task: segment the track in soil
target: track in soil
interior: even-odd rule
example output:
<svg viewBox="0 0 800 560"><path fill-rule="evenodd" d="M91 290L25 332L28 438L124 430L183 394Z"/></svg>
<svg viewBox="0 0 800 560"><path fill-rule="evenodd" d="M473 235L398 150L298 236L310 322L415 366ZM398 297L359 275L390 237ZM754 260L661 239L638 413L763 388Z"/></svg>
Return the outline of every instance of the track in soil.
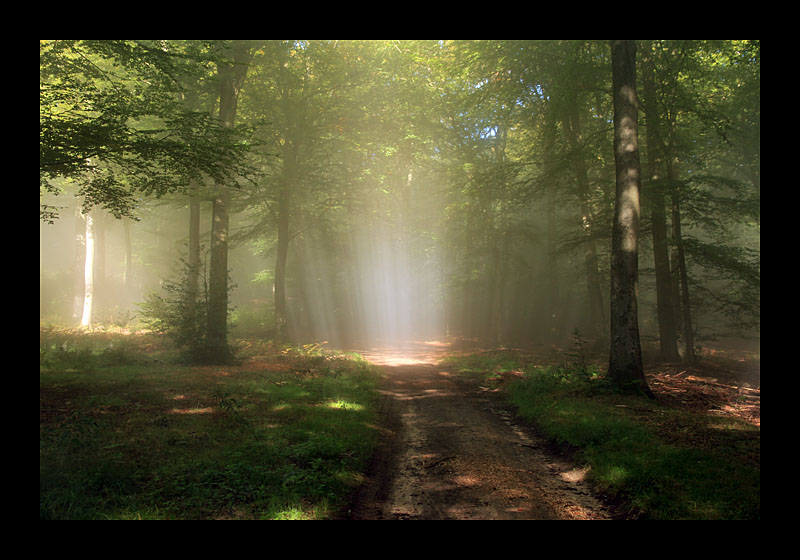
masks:
<svg viewBox="0 0 800 560"><path fill-rule="evenodd" d="M611 519L610 510L592 495L584 478L586 473L553 453L542 438L516 419L495 390L468 383L436 365L436 347L419 346L391 352L369 351L361 352L368 360L384 367L386 378L382 390L383 398L379 413L382 433L379 448L364 484L347 514L349 520L458 520Z"/></svg>

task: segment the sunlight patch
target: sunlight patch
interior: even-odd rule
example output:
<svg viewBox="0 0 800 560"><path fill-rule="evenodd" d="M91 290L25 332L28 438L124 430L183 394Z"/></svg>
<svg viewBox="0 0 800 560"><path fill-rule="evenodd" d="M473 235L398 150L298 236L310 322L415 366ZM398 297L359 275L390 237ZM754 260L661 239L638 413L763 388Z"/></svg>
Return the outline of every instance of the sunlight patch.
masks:
<svg viewBox="0 0 800 560"><path fill-rule="evenodd" d="M460 486L465 486L469 487L477 485L480 483L480 479L477 477L469 475L461 475L454 478L455 483Z"/></svg>
<svg viewBox="0 0 800 560"><path fill-rule="evenodd" d="M213 408L209 407L203 408L194 408L182 409L174 408L169 411L169 413L174 414L207 414L213 412Z"/></svg>
<svg viewBox="0 0 800 560"><path fill-rule="evenodd" d="M569 471L560 473L560 478L566 482L575 483L579 483L585 480L586 476L590 470L587 466L583 468L575 468Z"/></svg>
<svg viewBox="0 0 800 560"><path fill-rule="evenodd" d="M346 410L363 410L363 405L346 401L340 400L328 402L328 407L330 408Z"/></svg>

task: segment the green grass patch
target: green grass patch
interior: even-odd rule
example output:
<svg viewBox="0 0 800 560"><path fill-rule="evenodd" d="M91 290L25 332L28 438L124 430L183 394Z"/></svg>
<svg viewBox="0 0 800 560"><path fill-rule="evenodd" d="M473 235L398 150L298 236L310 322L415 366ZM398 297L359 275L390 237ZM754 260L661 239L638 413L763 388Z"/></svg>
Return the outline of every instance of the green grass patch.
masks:
<svg viewBox="0 0 800 560"><path fill-rule="evenodd" d="M519 359L513 364L513 357L507 353L493 356L486 355L449 358L448 363L457 370L469 375L489 376L500 368L511 368L525 373L505 386L505 393L520 415L534 422L545 436L562 448L571 452L577 461L590 468L590 480L597 489L611 498L631 517L655 519L760 519L760 429L734 419L711 418L664 406L644 398L621 395L609 387L595 368L571 364L545 367L525 363Z"/></svg>
<svg viewBox="0 0 800 560"><path fill-rule="evenodd" d="M499 381L504 373L508 373L523 368L525 364L516 353L504 350L495 350L475 354L448 356L441 360L441 364L450 366L463 375L485 381Z"/></svg>
<svg viewBox="0 0 800 560"><path fill-rule="evenodd" d="M270 352L237 366L187 367L170 361L167 350L157 360L155 347L101 337L44 333L40 340L40 519L323 519L336 515L361 480L378 435L374 426L378 371L360 358L298 348L270 348ZM110 354L106 349L128 344L120 355Z"/></svg>

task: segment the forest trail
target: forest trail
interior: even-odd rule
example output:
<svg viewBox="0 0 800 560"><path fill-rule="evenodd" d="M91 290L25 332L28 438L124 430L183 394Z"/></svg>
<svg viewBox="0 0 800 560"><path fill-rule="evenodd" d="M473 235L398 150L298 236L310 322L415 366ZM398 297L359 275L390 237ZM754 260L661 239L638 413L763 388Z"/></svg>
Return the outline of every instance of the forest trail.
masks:
<svg viewBox="0 0 800 560"><path fill-rule="evenodd" d="M387 375L382 390L383 398L379 413L382 437L378 452L368 473L368 480L358 493L346 518L361 520L456 520L611 519L610 511L590 493L582 471L550 452L545 441L516 420L495 390L466 382L435 363L443 348L433 343L424 343L390 351L370 350L362 352L366 359L383 367Z"/></svg>

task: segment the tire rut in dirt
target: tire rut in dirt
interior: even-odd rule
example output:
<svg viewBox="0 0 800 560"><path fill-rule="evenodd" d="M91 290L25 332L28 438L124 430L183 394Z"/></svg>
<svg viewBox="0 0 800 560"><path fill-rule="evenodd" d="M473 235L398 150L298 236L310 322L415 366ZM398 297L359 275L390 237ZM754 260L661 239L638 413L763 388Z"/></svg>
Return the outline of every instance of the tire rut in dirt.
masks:
<svg viewBox="0 0 800 560"><path fill-rule="evenodd" d="M387 378L383 389L384 399L380 410L381 440L378 451L368 473L368 481L359 492L347 518L354 519L599 519L608 518L607 509L592 496L582 479L582 472L549 453L546 445L533 434L512 421L512 416L496 396L456 380L446 372L432 365L385 367Z"/></svg>

